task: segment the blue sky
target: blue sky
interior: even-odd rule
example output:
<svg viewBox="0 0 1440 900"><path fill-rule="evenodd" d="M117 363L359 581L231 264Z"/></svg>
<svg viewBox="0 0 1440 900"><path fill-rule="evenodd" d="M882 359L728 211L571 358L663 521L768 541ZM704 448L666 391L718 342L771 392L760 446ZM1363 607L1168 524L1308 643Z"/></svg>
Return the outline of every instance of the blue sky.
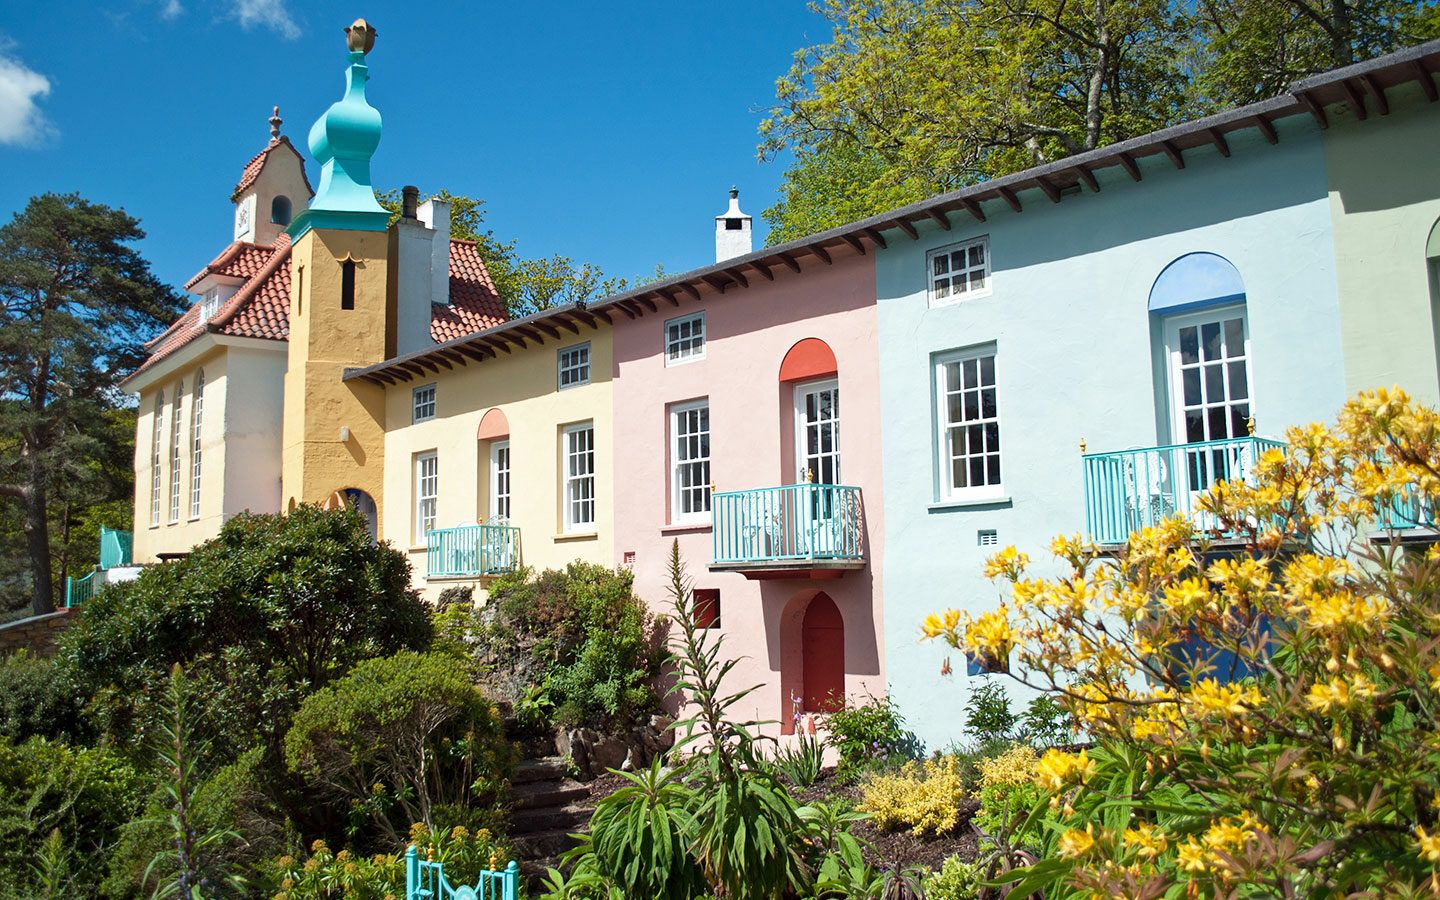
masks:
<svg viewBox="0 0 1440 900"><path fill-rule="evenodd" d="M723 2L331 2L327 0L118 0L102 3L5 3L0 10L0 215L5 222L35 192L73 192L130 210L149 232L142 249L161 278L179 285L227 243L232 223L228 195L246 159L265 145L271 106L279 103L287 132L301 149L310 124L341 93L344 58L342 27L362 14L379 29L368 97L384 116L384 135L373 166L377 186L417 185L484 197L489 226L529 256L563 253L620 275L648 274L658 262L677 272L713 261L713 217L725 209L729 185L738 184L746 211L757 217L757 245L764 240L760 211L773 202L785 161L758 163L756 128L795 49L827 39L828 25L800 0L727 0Z"/></svg>

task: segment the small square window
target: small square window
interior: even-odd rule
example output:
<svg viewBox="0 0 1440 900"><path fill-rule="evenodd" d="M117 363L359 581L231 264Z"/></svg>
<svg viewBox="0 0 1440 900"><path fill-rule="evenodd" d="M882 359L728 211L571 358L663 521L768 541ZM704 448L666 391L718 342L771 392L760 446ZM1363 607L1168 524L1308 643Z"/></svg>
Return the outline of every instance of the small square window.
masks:
<svg viewBox="0 0 1440 900"><path fill-rule="evenodd" d="M431 384L415 388L412 395L412 422L417 423L435 418L436 412L436 384Z"/></svg>
<svg viewBox="0 0 1440 900"><path fill-rule="evenodd" d="M665 323L665 345L666 365L675 365L704 359L706 347L706 321L704 311L670 320Z"/></svg>
<svg viewBox="0 0 1440 900"><path fill-rule="evenodd" d="M938 249L930 253L927 279L930 305L942 305L989 294L991 289L988 237L981 237L967 242Z"/></svg>
<svg viewBox="0 0 1440 900"><path fill-rule="evenodd" d="M709 589L695 588L692 593L692 609L695 627L705 629L719 628L721 624L720 590L716 589Z"/></svg>
<svg viewBox="0 0 1440 900"><path fill-rule="evenodd" d="M208 322L218 313L220 305L219 289L218 286L207 289L203 296L200 318L202 324Z"/></svg>
<svg viewBox="0 0 1440 900"><path fill-rule="evenodd" d="M590 383L590 345L586 343L560 349L557 354L558 376L558 389L564 389Z"/></svg>

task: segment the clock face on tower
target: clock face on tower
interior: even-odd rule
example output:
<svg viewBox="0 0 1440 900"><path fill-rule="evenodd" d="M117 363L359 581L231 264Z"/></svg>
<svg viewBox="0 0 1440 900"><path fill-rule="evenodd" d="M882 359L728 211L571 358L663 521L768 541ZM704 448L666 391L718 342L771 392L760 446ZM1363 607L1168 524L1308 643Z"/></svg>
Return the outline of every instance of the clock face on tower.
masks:
<svg viewBox="0 0 1440 900"><path fill-rule="evenodd" d="M243 199L236 207L234 235L234 240L248 240L253 238L254 213L256 201L256 196L252 194Z"/></svg>

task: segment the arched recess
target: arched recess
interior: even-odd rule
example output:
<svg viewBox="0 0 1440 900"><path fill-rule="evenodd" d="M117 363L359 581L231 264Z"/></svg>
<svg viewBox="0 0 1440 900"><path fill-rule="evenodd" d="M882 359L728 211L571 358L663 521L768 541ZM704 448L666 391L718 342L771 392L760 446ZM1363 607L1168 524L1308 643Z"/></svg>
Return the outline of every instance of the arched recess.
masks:
<svg viewBox="0 0 1440 900"><path fill-rule="evenodd" d="M834 376L838 373L838 365L835 355L830 347L824 341L817 338L805 338L793 345L786 354L780 368L779 379L783 384Z"/></svg>
<svg viewBox="0 0 1440 900"><path fill-rule="evenodd" d="M793 733L798 718L805 713L822 713L831 711L844 704L846 667L844 624L843 617L833 599L823 591L805 590L794 594L786 604L780 620L780 673L782 708L780 717L783 734Z"/></svg>
<svg viewBox="0 0 1440 900"><path fill-rule="evenodd" d="M366 522L369 535L372 541L378 537L378 511L375 501L366 491L356 488L344 488L332 493L321 506L325 510L354 509Z"/></svg>
<svg viewBox="0 0 1440 900"><path fill-rule="evenodd" d="M292 201L284 195L279 195L272 199L271 210L271 223L286 226L290 224L292 217Z"/></svg>
<svg viewBox="0 0 1440 900"><path fill-rule="evenodd" d="M508 420L503 411L497 408L492 408L483 415L477 431L477 440L482 441L508 438L510 431Z"/></svg>
<svg viewBox="0 0 1440 900"><path fill-rule="evenodd" d="M499 408L492 408L484 414L477 430L478 450L477 454L478 472L477 521L506 522L512 519L510 429L506 415Z"/></svg>
<svg viewBox="0 0 1440 900"><path fill-rule="evenodd" d="M1214 306L1242 303L1246 300L1243 280L1235 266L1222 256L1208 252L1194 252L1178 258L1165 267L1155 281L1149 294L1148 309L1154 313L1172 314Z"/></svg>
<svg viewBox="0 0 1440 900"><path fill-rule="evenodd" d="M1432 337L1435 349L1437 370L1440 370L1440 221L1437 221L1429 233L1426 246L1426 264L1430 303L1430 312L1432 320Z"/></svg>

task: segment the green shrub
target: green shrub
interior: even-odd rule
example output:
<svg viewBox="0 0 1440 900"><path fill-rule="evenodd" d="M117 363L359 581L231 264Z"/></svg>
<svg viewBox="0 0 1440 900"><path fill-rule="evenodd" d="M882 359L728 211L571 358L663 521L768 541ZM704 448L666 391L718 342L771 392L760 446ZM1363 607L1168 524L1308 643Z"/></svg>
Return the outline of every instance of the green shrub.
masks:
<svg viewBox="0 0 1440 900"><path fill-rule="evenodd" d="M1037 782L1039 758L1033 749L1024 745L1015 745L1003 753L981 763L980 809L974 816L975 825L988 834L1009 833L1037 805L1049 795Z"/></svg>
<svg viewBox="0 0 1440 900"><path fill-rule="evenodd" d="M1035 696L1027 706L1020 723L1019 739L1035 748L1048 748L1067 744L1075 739L1075 720L1052 694L1046 693Z"/></svg>
<svg viewBox="0 0 1440 900"><path fill-rule="evenodd" d="M847 702L846 706L826 715L827 740L838 752L838 769L841 774L852 775L864 771L898 764L917 756L918 743L914 736L904 729L904 721L893 701L888 698L869 697L864 703Z"/></svg>
<svg viewBox="0 0 1440 900"><path fill-rule="evenodd" d="M472 681L466 663L449 654L402 652L393 656L361 662L350 674L304 700L284 741L287 768L304 778L317 794L349 812L352 833L372 824L389 847L400 845L410 822L435 827L440 816L480 811L492 805L514 761L497 708Z"/></svg>
<svg viewBox="0 0 1440 900"><path fill-rule="evenodd" d="M103 876L105 851L113 844L121 827L138 812L144 791L142 779L126 760L106 749L79 748L34 737L20 744L0 739L0 883L7 882L16 890L32 882L34 857L52 832L58 829L67 859L63 864L77 893L92 893Z"/></svg>
<svg viewBox="0 0 1440 900"><path fill-rule="evenodd" d="M201 695L224 714L205 717L218 729L205 736L223 759L233 759L259 739L276 747L303 695L341 676L361 660L428 645L431 629L428 609L409 589L409 565L404 555L386 545L374 546L363 521L353 514L302 506L288 515L239 515L227 522L216 538L198 546L185 559L145 569L136 580L111 586L83 606L61 643L58 661L84 694L98 697L94 711L122 747L154 723L145 719L151 696L173 664L182 664Z"/></svg>
<svg viewBox="0 0 1440 900"><path fill-rule="evenodd" d="M802 789L811 786L818 780L823 768L824 743L816 737L808 734L801 734L796 744L777 747L773 762L775 768L792 786Z"/></svg>
<svg viewBox="0 0 1440 900"><path fill-rule="evenodd" d="M22 651L0 658L0 736L21 742L35 736L83 743L94 735L84 715L84 705L81 693L62 670L51 659L34 656Z"/></svg>
<svg viewBox="0 0 1440 900"><path fill-rule="evenodd" d="M991 745L1010 741L1019 720L1011 708L1008 693L1002 685L987 678L974 686L966 703L966 728L981 746Z"/></svg>
<svg viewBox="0 0 1440 900"><path fill-rule="evenodd" d="M983 876L980 866L963 861L957 856L950 856L944 862L940 870L929 875L922 882L925 900L975 900L981 896L981 884Z"/></svg>
<svg viewBox="0 0 1440 900"><path fill-rule="evenodd" d="M694 832L692 812L699 800L682 779L683 772L666 770L658 757L649 768L637 773L620 773L629 783L598 803L591 821L591 838L586 849L593 854L597 870L628 897L686 898L705 893L700 870L687 850Z"/></svg>
<svg viewBox="0 0 1440 900"><path fill-rule="evenodd" d="M502 699L518 705L522 700L537 710L548 710L549 724L622 729L654 711L659 703L653 686L664 656L662 629L641 600L633 595L631 574L577 561L563 570L521 571L498 579L491 587L489 604L477 613L477 659Z"/></svg>

